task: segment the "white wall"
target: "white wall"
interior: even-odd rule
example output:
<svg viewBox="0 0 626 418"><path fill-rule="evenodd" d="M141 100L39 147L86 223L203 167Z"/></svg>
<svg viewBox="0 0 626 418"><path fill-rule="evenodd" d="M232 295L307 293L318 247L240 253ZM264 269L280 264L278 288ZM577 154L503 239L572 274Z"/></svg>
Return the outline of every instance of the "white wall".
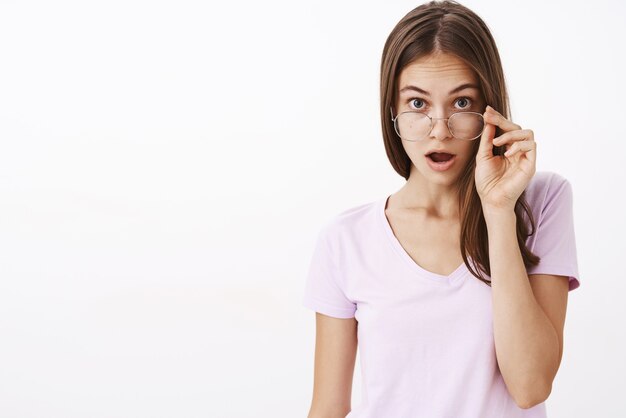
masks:
<svg viewBox="0 0 626 418"><path fill-rule="evenodd" d="M0 1L0 417L306 417L313 384L314 314L300 305L305 275L318 227L331 215L397 190L405 181L393 171L384 153L378 111L379 66L384 41L398 20L421 2L293 2L113 1L58 1ZM575 217L581 287L569 294L563 361L549 401L550 418L625 415L622 399L626 332L624 296L626 275L622 266L626 228L623 214L626 142L624 125L624 2L466 1L490 26L503 59L516 124L533 129L538 146L537 170L555 170L571 180L575 196ZM361 395L357 368L353 402Z"/></svg>

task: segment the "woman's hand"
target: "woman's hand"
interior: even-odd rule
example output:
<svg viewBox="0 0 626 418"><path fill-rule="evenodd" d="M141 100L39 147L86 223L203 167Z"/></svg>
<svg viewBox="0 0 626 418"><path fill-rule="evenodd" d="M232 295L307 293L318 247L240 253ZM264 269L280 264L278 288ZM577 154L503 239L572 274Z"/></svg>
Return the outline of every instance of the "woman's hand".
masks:
<svg viewBox="0 0 626 418"><path fill-rule="evenodd" d="M484 132L481 136L479 148L476 158L475 180L477 191L484 209L503 209L512 211L518 198L526 188L536 171L536 144L532 130L524 129L510 121L488 105L483 115L486 125ZM503 156L493 154L493 145L499 146L504 145L506 150ZM496 126L500 127L504 132L501 136L494 138Z"/></svg>

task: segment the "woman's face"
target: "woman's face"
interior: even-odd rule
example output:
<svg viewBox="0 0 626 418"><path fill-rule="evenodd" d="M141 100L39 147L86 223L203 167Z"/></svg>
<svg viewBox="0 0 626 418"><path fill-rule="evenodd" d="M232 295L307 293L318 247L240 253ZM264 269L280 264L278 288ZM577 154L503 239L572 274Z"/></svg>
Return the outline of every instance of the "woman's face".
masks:
<svg viewBox="0 0 626 418"><path fill-rule="evenodd" d="M426 57L412 63L403 69L398 80L398 98L393 116L405 111L420 111L434 118L449 118L454 112L471 111L483 114L486 106L475 74L463 61L452 55L446 54L439 54ZM447 120L433 120L433 128L429 135L418 141L413 142L402 140L403 146L417 172L430 181L443 185L454 185L470 159L475 157L473 150L480 137L473 140L467 140L454 138L448 128ZM432 167L426 154L433 150L441 150L454 155L454 160L449 168L443 171L439 171ZM467 84L471 85L458 90L456 88Z"/></svg>

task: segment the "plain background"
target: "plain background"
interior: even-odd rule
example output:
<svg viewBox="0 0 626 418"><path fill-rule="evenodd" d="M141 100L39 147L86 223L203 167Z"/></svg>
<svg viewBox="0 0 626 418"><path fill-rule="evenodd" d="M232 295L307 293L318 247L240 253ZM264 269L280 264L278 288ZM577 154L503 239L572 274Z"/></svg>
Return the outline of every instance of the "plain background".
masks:
<svg viewBox="0 0 626 418"><path fill-rule="evenodd" d="M0 1L0 414L3 418L80 417L306 417L312 394L315 314L301 305L305 277L317 233L323 222L343 210L393 193L405 183L388 162L383 147L378 109L379 67L384 42L396 22L421 2L324 2L78 1ZM549 2L465 1L487 23L499 47L510 92L513 121L534 131L538 147L537 170L557 171L572 182L581 287L569 294L563 361L547 404L550 417L626 416L623 399L626 351L624 250L625 220L624 48L626 12L623 1ZM353 407L360 399L360 374L357 357Z"/></svg>

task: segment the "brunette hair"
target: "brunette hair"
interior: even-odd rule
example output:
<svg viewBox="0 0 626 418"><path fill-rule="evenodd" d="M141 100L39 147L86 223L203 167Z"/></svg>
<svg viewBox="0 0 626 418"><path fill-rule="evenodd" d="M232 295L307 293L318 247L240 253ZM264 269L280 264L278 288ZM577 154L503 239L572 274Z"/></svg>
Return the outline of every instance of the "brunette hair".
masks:
<svg viewBox="0 0 626 418"><path fill-rule="evenodd" d="M382 55L380 79L381 96L380 109L384 145L390 163L399 174L408 180L412 163L394 129L390 109L396 106L398 88L397 81L403 68L414 61L431 54L446 53L459 57L478 77L479 85L486 103L510 120L510 113L508 95L502 66L496 44L487 26L481 18L468 8L453 0L427 2L412 10L399 21L386 40ZM488 234L480 200L475 187L474 174L476 165L475 158L471 158L459 180L459 208L461 216L461 251L464 262L472 274L488 285L492 285L479 270L491 276L489 258ZM517 239L525 266L538 265L540 258L526 247L525 240L536 231L536 225L531 210L525 199L525 190L518 199L515 206ZM494 155L502 155L505 146L494 147ZM474 143L473 156L477 153L480 142L479 138ZM505 133L496 126L495 137ZM525 213L530 225L526 225Z"/></svg>

